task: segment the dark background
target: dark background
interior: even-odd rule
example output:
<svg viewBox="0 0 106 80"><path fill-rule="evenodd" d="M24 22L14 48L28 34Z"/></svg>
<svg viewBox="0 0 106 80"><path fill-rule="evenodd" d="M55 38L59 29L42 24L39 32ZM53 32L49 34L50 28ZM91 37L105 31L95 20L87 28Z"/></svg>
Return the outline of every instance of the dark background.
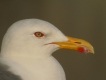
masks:
<svg viewBox="0 0 106 80"><path fill-rule="evenodd" d="M70 36L84 39L88 41L93 45L95 50L95 54L87 54L80 53L76 51L68 50L61 50L57 51L52 55L59 61L63 67L66 73L67 80L106 80L106 0L0 0L0 44L2 41L2 39L6 31L11 24L19 20L24 19L32 18L36 18L48 21L53 24L57 27L65 34Z"/></svg>

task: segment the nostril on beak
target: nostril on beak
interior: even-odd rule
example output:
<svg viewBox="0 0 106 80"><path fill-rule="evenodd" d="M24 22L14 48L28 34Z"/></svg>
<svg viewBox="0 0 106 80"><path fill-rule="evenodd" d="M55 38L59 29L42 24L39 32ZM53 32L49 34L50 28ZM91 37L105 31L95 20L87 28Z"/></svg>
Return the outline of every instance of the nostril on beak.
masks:
<svg viewBox="0 0 106 80"><path fill-rule="evenodd" d="M81 42L75 42L73 43L80 44L81 44Z"/></svg>

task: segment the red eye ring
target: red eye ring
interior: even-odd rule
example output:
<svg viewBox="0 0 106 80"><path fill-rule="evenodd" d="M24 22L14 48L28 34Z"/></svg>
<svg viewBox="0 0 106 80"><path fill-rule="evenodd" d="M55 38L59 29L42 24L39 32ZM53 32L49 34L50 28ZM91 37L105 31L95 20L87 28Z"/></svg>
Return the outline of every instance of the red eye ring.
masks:
<svg viewBox="0 0 106 80"><path fill-rule="evenodd" d="M44 36L45 35L41 32L36 32L33 34L37 37L39 37L39 38Z"/></svg>

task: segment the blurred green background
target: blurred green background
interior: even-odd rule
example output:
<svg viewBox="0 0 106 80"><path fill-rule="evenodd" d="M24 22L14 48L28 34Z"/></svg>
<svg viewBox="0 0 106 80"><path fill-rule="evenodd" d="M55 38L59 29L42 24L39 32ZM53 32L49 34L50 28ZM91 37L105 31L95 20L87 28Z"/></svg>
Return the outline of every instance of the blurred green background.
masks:
<svg viewBox="0 0 106 80"><path fill-rule="evenodd" d="M2 41L2 39L6 31L11 24L19 20L23 19L36 18L40 19L45 20L53 24L57 27L66 35L70 36L84 39L88 41L93 45L95 50L95 54L88 54L80 53L76 51L68 50L60 50L56 51L53 55L60 63L63 67L65 71L67 80L106 80L106 0L0 0L0 44Z"/></svg>

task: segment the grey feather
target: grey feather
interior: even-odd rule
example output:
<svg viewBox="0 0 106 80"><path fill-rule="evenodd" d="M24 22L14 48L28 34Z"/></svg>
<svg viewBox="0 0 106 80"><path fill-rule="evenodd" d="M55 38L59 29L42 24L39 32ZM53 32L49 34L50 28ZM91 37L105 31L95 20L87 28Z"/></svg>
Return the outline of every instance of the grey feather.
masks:
<svg viewBox="0 0 106 80"><path fill-rule="evenodd" d="M9 71L8 70L9 67L5 65L0 63L0 80L23 80L17 75L16 75Z"/></svg>

